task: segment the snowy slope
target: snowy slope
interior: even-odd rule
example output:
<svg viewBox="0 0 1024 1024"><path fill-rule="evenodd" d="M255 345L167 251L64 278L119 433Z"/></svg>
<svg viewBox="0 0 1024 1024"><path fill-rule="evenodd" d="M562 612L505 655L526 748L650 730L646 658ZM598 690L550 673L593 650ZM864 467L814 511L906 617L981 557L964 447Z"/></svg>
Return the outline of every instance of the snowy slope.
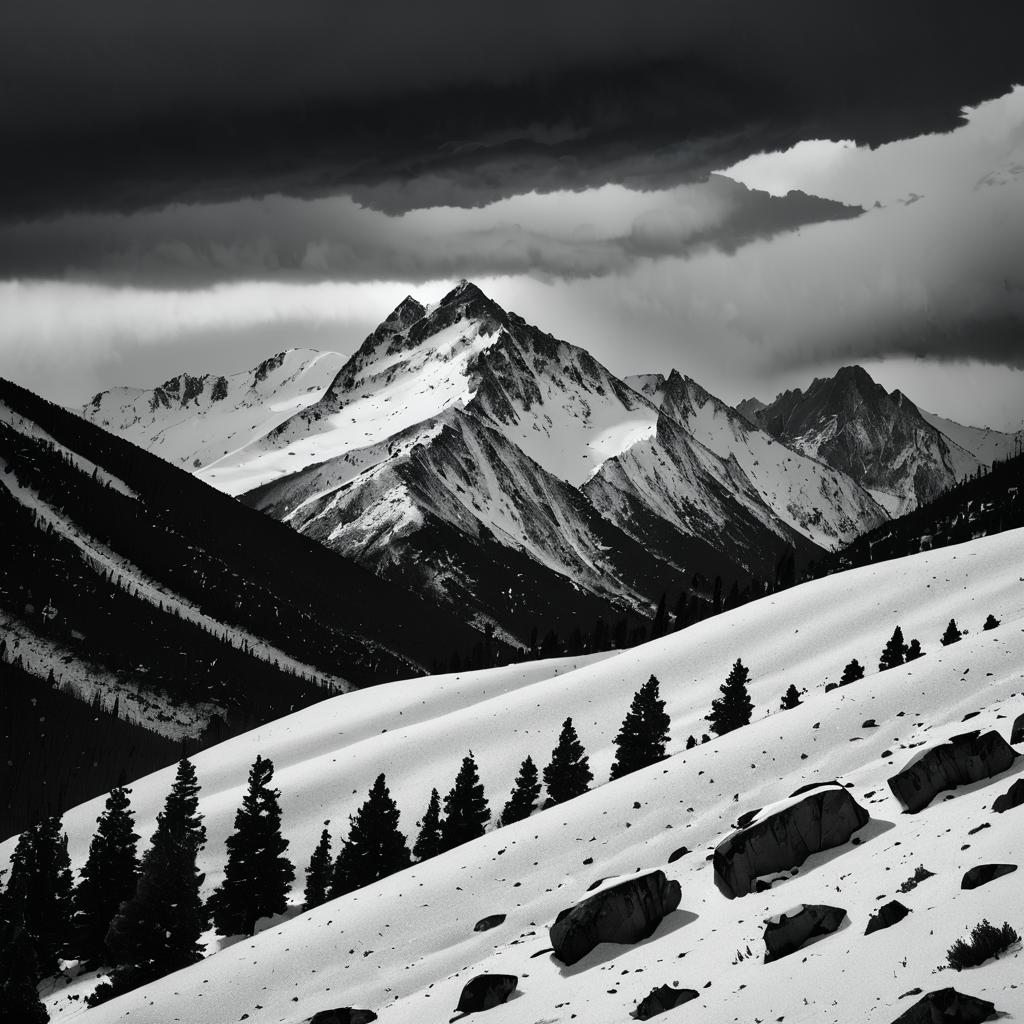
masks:
<svg viewBox="0 0 1024 1024"><path fill-rule="evenodd" d="M1002 460L1017 454L1024 439L1024 430L1013 433L1002 432L991 428L966 426L957 422L920 409L923 418L962 449L970 453L985 467L990 467L994 461Z"/></svg>
<svg viewBox="0 0 1024 1024"><path fill-rule="evenodd" d="M298 411L320 399L345 360L339 353L289 349L265 360L252 370L224 376L182 374L153 389L121 387L98 393L80 412L88 419L183 468L203 474L207 466L237 448L251 444Z"/></svg>
<svg viewBox="0 0 1024 1024"><path fill-rule="evenodd" d="M85 1021L224 1023L241 1018L296 1024L322 1008L350 1005L374 1008L383 1023L448 1021L465 980L482 971L518 974L518 997L486 1015L495 1024L546 1021L619 1022L654 985L677 983L701 992L693 1019L796 1022L892 1020L912 1002L903 993L953 985L1014 1015L1024 1013L1020 952L960 975L938 970L947 947L983 917L1024 928L1024 897L1016 874L969 893L958 888L962 871L982 862L1021 860L1020 809L996 816L987 808L1024 766L935 802L919 815L903 815L884 782L922 748L969 728L998 729L1005 737L1024 700L1020 672L1024 651L1023 530L806 583L619 655L579 664L538 664L387 686L343 696L227 742L196 757L210 844L202 857L209 887L219 881L225 841L251 759L258 753L274 758L293 858L303 865L326 817L338 828L382 769L410 834L433 786L448 786L466 749L475 751L492 809L498 811L524 754L545 763L563 717L572 713L599 783L607 779L614 736L633 691L654 672L673 720L668 760L358 892L229 945L211 959L87 1013ZM855 844L818 856L772 890L730 901L718 894L706 856L741 813L783 800L804 783L840 778L873 817ZM661 867L682 884L682 907L638 947L602 946L570 969L549 958L547 927L598 878ZM764 966L761 921L802 902L826 902L847 909L850 924L801 953ZM687 751L685 736L705 731L701 718L737 655L751 668L755 718L750 727ZM829 693L823 688L854 655L871 669L896 622L925 646L925 659ZM164 771L135 785L140 833L148 836L171 777ZM73 860L80 865L100 802L95 800L65 815ZM897 895L913 912L893 929L864 937L868 914ZM80 1014L84 981L49 999L54 1020ZM942 649L936 640L951 615L971 631L958 645ZM809 689L803 706L783 713L774 710L787 684ZM898 888L920 862L937 874L906 896ZM476 934L473 922L492 912L509 916L496 930ZM979 624L990 610L1003 620L999 629L981 633ZM685 844L692 852L668 866L668 855Z"/></svg>

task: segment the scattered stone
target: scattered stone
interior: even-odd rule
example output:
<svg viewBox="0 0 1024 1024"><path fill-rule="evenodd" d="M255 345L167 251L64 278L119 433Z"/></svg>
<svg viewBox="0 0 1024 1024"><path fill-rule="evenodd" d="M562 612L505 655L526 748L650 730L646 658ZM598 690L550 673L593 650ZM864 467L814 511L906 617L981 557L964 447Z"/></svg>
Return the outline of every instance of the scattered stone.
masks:
<svg viewBox="0 0 1024 1024"><path fill-rule="evenodd" d="M811 854L839 846L849 841L853 834L870 820L870 816L842 786L832 783L816 788L801 799L755 820L746 815L741 819L738 829L719 843L713 854L715 884L726 897L731 899L756 891L760 876L801 866Z"/></svg>
<svg viewBox="0 0 1024 1024"><path fill-rule="evenodd" d="M506 919L506 914L495 914L484 917L475 924L474 929L475 932L483 932L494 928L502 924Z"/></svg>
<svg viewBox="0 0 1024 1024"><path fill-rule="evenodd" d="M970 869L962 876L961 889L968 890L980 887L996 879L1017 871L1017 864L983 864Z"/></svg>
<svg viewBox="0 0 1024 1024"><path fill-rule="evenodd" d="M876 728L878 727L877 723L875 719L872 718L867 720L862 724L862 728L866 729L871 728Z"/></svg>
<svg viewBox="0 0 1024 1024"><path fill-rule="evenodd" d="M671 853L668 859L668 863L670 864L675 862L690 852L686 846L683 846Z"/></svg>
<svg viewBox="0 0 1024 1024"><path fill-rule="evenodd" d="M865 934L866 935L888 928L900 922L909 914L910 910L898 901L894 900L880 907L869 919Z"/></svg>
<svg viewBox="0 0 1024 1024"><path fill-rule="evenodd" d="M675 880L669 881L660 869L610 887L559 913L550 930L550 940L557 958L567 966L576 963L602 942L631 944L649 938L665 916L678 908L681 896L680 884Z"/></svg>
<svg viewBox="0 0 1024 1024"><path fill-rule="evenodd" d="M767 919L765 923L764 941L766 946L765 963L772 962L802 949L812 938L833 933L839 928L846 916L845 909L824 905L801 905L788 912Z"/></svg>
<svg viewBox="0 0 1024 1024"><path fill-rule="evenodd" d="M1024 804L1024 779L1018 779L1009 788L1005 793L996 798L991 808L998 813L1002 813L1009 810Z"/></svg>
<svg viewBox="0 0 1024 1024"><path fill-rule="evenodd" d="M892 1024L980 1024L995 1013L995 1008L993 1003L960 993L952 988L945 988L927 994L897 1018Z"/></svg>
<svg viewBox="0 0 1024 1024"><path fill-rule="evenodd" d="M377 1019L377 1015L372 1011L363 1009L345 1008L338 1008L318 1012L310 1019L310 1024L370 1024Z"/></svg>
<svg viewBox="0 0 1024 1024"><path fill-rule="evenodd" d="M629 1015L638 1020L647 1020L651 1018L683 1004L697 998L699 994L696 990L686 989L676 989L663 985L653 989L637 1006Z"/></svg>
<svg viewBox="0 0 1024 1024"><path fill-rule="evenodd" d="M471 979L463 988L456 1010L467 1014L484 1011L505 1003L516 989L518 984L518 977L514 975L484 974Z"/></svg>
<svg viewBox="0 0 1024 1024"><path fill-rule="evenodd" d="M900 772L887 780L890 789L908 813L916 813L928 806L940 792L986 779L1001 773L1011 767L1018 755L995 730L983 734L976 730L955 736L914 756Z"/></svg>

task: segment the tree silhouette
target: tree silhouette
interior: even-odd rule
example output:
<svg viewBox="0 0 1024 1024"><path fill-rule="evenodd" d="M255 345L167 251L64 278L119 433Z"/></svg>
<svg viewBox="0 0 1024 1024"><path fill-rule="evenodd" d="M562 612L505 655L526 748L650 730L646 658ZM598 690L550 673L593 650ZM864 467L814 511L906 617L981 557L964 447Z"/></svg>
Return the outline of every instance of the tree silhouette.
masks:
<svg viewBox="0 0 1024 1024"><path fill-rule="evenodd" d="M997 619L990 613L985 620L983 626L983 630L991 630L997 628L1000 624L1000 620Z"/></svg>
<svg viewBox="0 0 1024 1024"><path fill-rule="evenodd" d="M534 810L541 791L538 771L531 757L527 756L522 763L512 791L498 819L498 826L505 826L529 817Z"/></svg>
<svg viewBox="0 0 1024 1024"><path fill-rule="evenodd" d="M905 652L905 662L909 663L923 656L924 653L917 638L912 638Z"/></svg>
<svg viewBox="0 0 1024 1024"><path fill-rule="evenodd" d="M652 674L635 694L628 712L614 741L617 748L616 757L611 770L611 780L616 779L662 760L665 756L670 727L670 717L665 711L665 702L660 699L659 680Z"/></svg>
<svg viewBox="0 0 1024 1024"><path fill-rule="evenodd" d="M427 808L422 818L418 823L420 830L412 852L418 861L428 860L443 851L443 845L441 835L441 820L440 799L438 791L435 787L431 792Z"/></svg>
<svg viewBox="0 0 1024 1024"><path fill-rule="evenodd" d="M120 786L111 790L102 813L97 820L97 827L74 897L73 944L74 954L87 964L97 964L108 961L106 934L121 904L134 896L139 876L138 835L134 830L134 815L130 808L130 791Z"/></svg>
<svg viewBox="0 0 1024 1024"><path fill-rule="evenodd" d="M289 842L281 834L280 792L272 787L274 768L272 761L258 755L249 772L247 790L235 817L234 831L226 841L228 857L223 881L211 896L210 907L217 932L222 935L253 935L259 918L278 915L286 911L290 886L295 876L294 868L285 855Z"/></svg>
<svg viewBox="0 0 1024 1024"><path fill-rule="evenodd" d="M711 712L705 718L710 723L712 731L721 736L750 723L753 707L747 688L749 672L740 659L736 660L725 682L720 688L721 696L712 702Z"/></svg>
<svg viewBox="0 0 1024 1024"><path fill-rule="evenodd" d="M801 704L801 693L797 689L794 684L790 684L783 696L780 703L780 710L786 710L794 708Z"/></svg>
<svg viewBox="0 0 1024 1024"><path fill-rule="evenodd" d="M962 633L957 627L954 619L951 618L941 639L942 646L947 646L957 642L961 639Z"/></svg>
<svg viewBox="0 0 1024 1024"><path fill-rule="evenodd" d="M585 751L578 737L571 716L564 721L558 742L552 752L551 760L543 772L543 777L548 796L545 806L550 807L581 795L586 792L593 777Z"/></svg>
<svg viewBox="0 0 1024 1024"><path fill-rule="evenodd" d="M884 671L902 665L905 659L906 647L903 634L901 628L897 625L892 636L886 644L879 661L879 671Z"/></svg>
<svg viewBox="0 0 1024 1024"><path fill-rule="evenodd" d="M840 686L844 686L863 678L865 673L864 666L863 668L855 657L844 668L839 684Z"/></svg>
<svg viewBox="0 0 1024 1024"><path fill-rule="evenodd" d="M304 893L304 906L308 911L327 902L333 867L329 821L324 821L324 826L318 843L311 857L306 870L306 881Z"/></svg>
<svg viewBox="0 0 1024 1024"><path fill-rule="evenodd" d="M376 779L365 802L350 819L349 835L343 842L335 863L329 897L335 898L389 876L411 865L411 858L406 839L399 829L399 811L387 787L383 772Z"/></svg>
<svg viewBox="0 0 1024 1024"><path fill-rule="evenodd" d="M445 816L441 824L441 838L443 850L449 850L484 834L486 824L491 816L472 751L464 758L453 787L444 799Z"/></svg>
<svg viewBox="0 0 1024 1024"><path fill-rule="evenodd" d="M0 1020L14 1024L46 1024L50 1017L39 997L36 983L40 973L32 941L22 922L13 913L5 896L0 898Z"/></svg>

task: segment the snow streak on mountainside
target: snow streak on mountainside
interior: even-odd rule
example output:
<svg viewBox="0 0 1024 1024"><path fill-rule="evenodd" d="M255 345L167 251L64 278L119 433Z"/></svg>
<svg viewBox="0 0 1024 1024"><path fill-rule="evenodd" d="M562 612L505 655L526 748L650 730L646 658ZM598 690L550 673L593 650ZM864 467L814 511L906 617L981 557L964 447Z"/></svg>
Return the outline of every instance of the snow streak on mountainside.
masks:
<svg viewBox="0 0 1024 1024"><path fill-rule="evenodd" d="M922 417L929 423L960 447L971 454L987 469L996 461L1000 461L1019 453L1024 443L1024 430L1013 433L1003 432L986 427L971 427L920 409Z"/></svg>
<svg viewBox="0 0 1024 1024"><path fill-rule="evenodd" d="M832 378L817 379L805 390L786 391L756 415L758 423L776 437L847 474L870 491L894 516L939 494L955 482L976 471L983 460L938 429L924 417L913 402L899 391L888 393L859 365L841 368Z"/></svg>
<svg viewBox="0 0 1024 1024"><path fill-rule="evenodd" d="M493 813L499 808L526 753L543 765L566 715L573 715L597 781L590 792L313 910L274 921L252 939L207 944L214 957L88 1012L86 1021L161 1024L171 1015L194 1024L217 1024L242 1017L296 1024L335 1006L370 1007L384 1024L439 1024L450 1019L464 983L481 972L515 974L519 992L509 1004L487 1011L487 1021L619 1024L655 985L683 986L698 993L689 1015L712 1021L784 1020L790 1024L891 1022L924 992L953 985L1014 1017L1024 1013L1020 948L959 975L944 969L946 949L984 918L1024 930L1024 894L1012 875L972 890L960 887L964 871L985 863L1021 863L1020 808L993 814L991 803L1020 777L1021 761L990 779L941 795L918 814L903 813L886 782L922 752L967 730L997 730L1005 740L1021 707L1020 663L1024 660L1024 592L1019 579L1024 530L827 576L619 654L397 683L342 696L231 740L195 757L209 842L200 861L208 892L222 879L226 840L254 757L274 760L290 857L302 866L328 817L336 834L382 768L410 835L432 789L453 779L462 755L472 748ZM797 789L837 779L871 818L851 840L771 878L766 890L727 900L715 885L709 854L744 814L789 806ZM561 911L584 899L599 880L658 869L681 885L681 903L646 940L634 945L602 944L570 968L551 957L548 929ZM672 721L667 760L608 784L615 737L632 693L654 673ZM803 903L842 907L848 922L797 954L765 964L764 921ZM737 656L751 669L752 724L689 750L685 737L707 731L703 717ZM149 835L172 778L166 770L139 782L132 790L139 834ZM874 672L877 655L897 624L923 644L925 657L885 672ZM73 863L82 864L102 801L95 800L64 815ZM55 1020L75 1017L96 980L90 974L46 997ZM911 912L892 928L865 935L869 916L895 898ZM854 656L869 668L866 678L828 693L825 688ZM943 648L937 640L951 616L968 632L960 642ZM776 710L789 683L808 691L794 710ZM508 915L495 929L475 932L474 923L491 914ZM903 885L921 864L934 874L912 890ZM1003 621L997 629L981 631L989 611Z"/></svg>

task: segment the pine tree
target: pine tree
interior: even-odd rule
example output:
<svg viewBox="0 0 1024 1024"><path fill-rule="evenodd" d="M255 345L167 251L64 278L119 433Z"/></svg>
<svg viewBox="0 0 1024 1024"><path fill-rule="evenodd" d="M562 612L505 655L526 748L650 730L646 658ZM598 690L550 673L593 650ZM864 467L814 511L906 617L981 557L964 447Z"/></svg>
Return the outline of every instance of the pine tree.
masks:
<svg viewBox="0 0 1024 1024"><path fill-rule="evenodd" d="M905 662L909 663L923 656L924 653L917 638L912 638L906 649L905 656Z"/></svg>
<svg viewBox="0 0 1024 1024"><path fill-rule="evenodd" d="M840 686L844 686L863 678L865 673L864 666L863 668L855 657L845 667L839 683Z"/></svg>
<svg viewBox="0 0 1024 1024"><path fill-rule="evenodd" d="M665 710L665 702L660 699L659 680L652 674L649 679L635 694L629 710L615 739L617 751L610 778L614 780L664 759L669 735L670 719Z"/></svg>
<svg viewBox="0 0 1024 1024"><path fill-rule="evenodd" d="M46 1024L50 1017L39 997L36 981L40 974L32 940L21 921L12 911L5 896L0 898L0 1020L12 1024Z"/></svg>
<svg viewBox="0 0 1024 1024"><path fill-rule="evenodd" d="M552 752L551 760L543 772L543 777L548 796L545 807L551 807L581 795L586 792L593 777L585 751L578 737L570 716L563 724L558 742Z"/></svg>
<svg viewBox="0 0 1024 1024"><path fill-rule="evenodd" d="M957 642L961 639L962 633L957 627L954 619L951 619L941 639L942 646L947 646Z"/></svg>
<svg viewBox="0 0 1024 1024"><path fill-rule="evenodd" d="M485 826L491 816L472 751L463 760L453 787L444 799L445 816L441 826L442 850L449 850L484 834Z"/></svg>
<svg viewBox="0 0 1024 1024"><path fill-rule="evenodd" d="M720 736L750 723L753 707L747 688L750 673L738 658L720 690L721 696L712 702L711 712L705 718L711 725L711 730Z"/></svg>
<svg viewBox="0 0 1024 1024"><path fill-rule="evenodd" d="M522 763L515 784L498 820L498 826L506 826L529 817L534 810L541 791L538 771L531 757L527 756Z"/></svg>
<svg viewBox="0 0 1024 1024"><path fill-rule="evenodd" d="M375 882L411 865L411 858L405 837L399 830L399 811L387 787L384 774L380 774L371 788L365 802L350 819L349 835L343 842L335 864L329 897L335 898Z"/></svg>
<svg viewBox="0 0 1024 1024"><path fill-rule="evenodd" d="M654 639L662 637L667 633L668 629L667 595L663 592L659 601L650 629L650 638Z"/></svg>
<svg viewBox="0 0 1024 1024"><path fill-rule="evenodd" d="M295 876L294 868L285 855L289 842L281 834L280 791L272 788L274 768L272 761L258 755L249 772L247 791L236 814L233 833L226 841L228 856L223 882L211 896L210 907L217 932L225 936L240 934L252 936L258 919L282 914L287 908L290 885Z"/></svg>
<svg viewBox="0 0 1024 1024"><path fill-rule="evenodd" d="M431 792L427 808L421 820L417 823L420 828L418 836L412 852L418 861L426 861L442 852L440 797L435 787Z"/></svg>
<svg viewBox="0 0 1024 1024"><path fill-rule="evenodd" d="M205 876L197 868L197 857L206 840L206 831L198 810L199 787L194 766L186 757L178 763L175 779L162 811L157 815L157 824L149 846L142 859L135 895L121 907L107 934L106 945L118 965L109 984L98 987L91 1005L199 961L203 957L199 939L209 922L199 891Z"/></svg>
<svg viewBox="0 0 1024 1024"><path fill-rule="evenodd" d="M326 821L319 841L310 859L306 872L306 883L304 893L304 904L307 911L327 902L333 864L329 827L330 821Z"/></svg>
<svg viewBox="0 0 1024 1024"><path fill-rule="evenodd" d="M59 818L50 818L31 827L20 835L11 859L11 871L5 898L13 921L21 921L31 942L40 975L47 976L55 973L70 937L73 906L73 885L66 835L62 833Z"/></svg>
<svg viewBox="0 0 1024 1024"><path fill-rule="evenodd" d="M791 683L785 692L780 703L780 710L788 710L796 707L801 704L801 693L797 689L794 684Z"/></svg>
<svg viewBox="0 0 1024 1024"><path fill-rule="evenodd" d="M688 737L686 743L686 749L688 750L693 748L697 746L697 741L695 737L691 733Z"/></svg>
<svg viewBox="0 0 1024 1024"><path fill-rule="evenodd" d="M134 830L134 815L130 809L130 791L119 785L111 791L105 803L105 809L97 820L97 830L91 842L88 856L75 892L75 914L73 922L73 946L75 955L87 964L107 963L108 957L105 941L108 930L122 903L130 899L135 893L139 872L137 846L139 837Z"/></svg>
<svg viewBox="0 0 1024 1024"><path fill-rule="evenodd" d="M983 626L983 630L991 630L997 628L1000 624L1000 620L997 619L990 613L984 622Z"/></svg>
<svg viewBox="0 0 1024 1024"><path fill-rule="evenodd" d="M884 671L904 664L906 649L904 638L901 628L897 626L882 652L879 663L879 671Z"/></svg>

